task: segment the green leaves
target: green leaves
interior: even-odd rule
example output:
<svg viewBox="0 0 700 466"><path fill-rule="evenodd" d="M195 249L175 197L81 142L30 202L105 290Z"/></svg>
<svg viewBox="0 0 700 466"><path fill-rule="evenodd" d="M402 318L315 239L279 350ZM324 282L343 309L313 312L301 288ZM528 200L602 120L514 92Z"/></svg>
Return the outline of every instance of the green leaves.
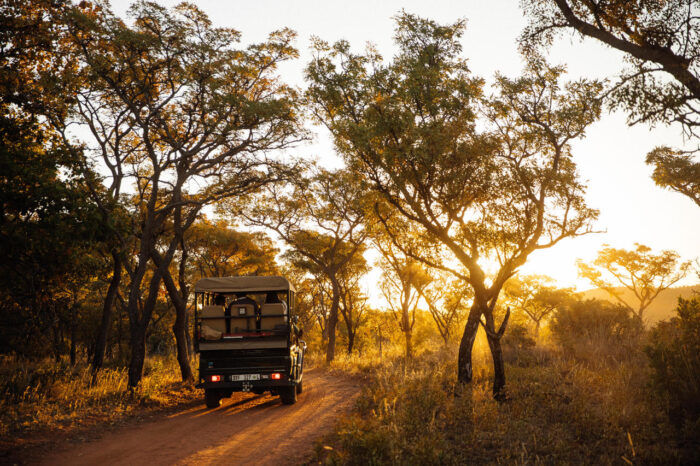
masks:
<svg viewBox="0 0 700 466"><path fill-rule="evenodd" d="M482 79L471 75L461 54L460 39L465 23L445 25L404 13L397 17L396 40L401 52L389 63L369 51L363 55L353 54L345 41L332 46L316 40L315 57L307 69L308 89L306 99L315 116L331 130L336 145L350 167L362 175L408 221L410 230L438 241L451 251L478 281L483 277L481 258L499 261L505 268L501 280L505 280L534 249L551 246L564 237L587 233L598 212L587 208L583 199L583 185L578 181L567 143L585 134L585 128L600 116L600 82L583 80L562 84L563 68L550 66L540 58L532 56L522 77L511 79L498 75L494 96L484 96Z"/></svg>
<svg viewBox="0 0 700 466"><path fill-rule="evenodd" d="M663 146L656 148L646 155L646 164L654 166L652 178L657 185L678 192L687 196L700 206L700 162L696 162L691 154L685 153Z"/></svg>

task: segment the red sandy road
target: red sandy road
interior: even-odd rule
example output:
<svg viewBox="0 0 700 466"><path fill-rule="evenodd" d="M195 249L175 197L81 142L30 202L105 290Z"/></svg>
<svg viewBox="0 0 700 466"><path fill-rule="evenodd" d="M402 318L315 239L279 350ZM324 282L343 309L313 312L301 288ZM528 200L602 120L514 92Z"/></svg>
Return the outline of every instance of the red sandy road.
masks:
<svg viewBox="0 0 700 466"><path fill-rule="evenodd" d="M222 464L291 465L302 463L312 453L314 441L330 431L339 412L350 407L358 392L358 385L351 379L332 376L317 369L306 372L304 376L304 391L294 406L281 405L278 397L238 393L223 401L221 407L207 411L203 405L154 421L131 428L119 430L93 442L72 446L43 458L41 464L52 465L147 465L151 466L177 464L190 465Z"/></svg>

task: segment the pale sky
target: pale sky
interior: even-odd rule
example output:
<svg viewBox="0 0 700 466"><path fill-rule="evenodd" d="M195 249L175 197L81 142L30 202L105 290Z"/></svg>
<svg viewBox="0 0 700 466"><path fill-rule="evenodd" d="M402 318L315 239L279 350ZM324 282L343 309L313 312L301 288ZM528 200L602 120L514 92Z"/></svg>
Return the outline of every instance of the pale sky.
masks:
<svg viewBox="0 0 700 466"><path fill-rule="evenodd" d="M658 145L686 147L679 127L627 127L624 114L604 114L603 118L589 129L586 138L573 144L573 154L582 178L588 184L587 199L590 206L601 210L596 228L607 232L564 241L551 249L534 253L521 272L550 275L562 286L577 286L580 291L591 287L577 277L575 259L592 260L600 246L606 243L616 247L631 248L634 242L648 245L655 251L674 248L685 260L700 257L700 209L689 198L657 187L650 178L652 169L644 163L645 154ZM463 52L473 73L490 80L496 71L512 77L521 72L522 62L517 50L516 40L526 23L517 0L409 1L258 0L254 1L225 0L192 1L210 16L215 25L230 27L241 31L243 44L264 40L269 32L287 26L298 33L297 45L301 57L280 67L280 75L290 84L304 88L303 70L310 58L309 45L311 36L317 36L329 42L346 38L358 52L369 42L375 44L386 60L390 59L396 50L392 41L394 30L393 16L402 9L446 24L466 17L467 27L463 40ZM622 54L590 40L583 42L566 37L560 40L550 53L550 63L567 65L570 78L603 78L614 75L622 65ZM329 135L319 128L315 142L296 149L299 155L316 157L327 165L334 166L338 164ZM115 12L124 17L129 1L112 1ZM679 285L691 285L698 281L693 275ZM160 5L174 6L179 1L161 0ZM379 294L368 289L374 302ZM368 283L378 283L374 276Z"/></svg>

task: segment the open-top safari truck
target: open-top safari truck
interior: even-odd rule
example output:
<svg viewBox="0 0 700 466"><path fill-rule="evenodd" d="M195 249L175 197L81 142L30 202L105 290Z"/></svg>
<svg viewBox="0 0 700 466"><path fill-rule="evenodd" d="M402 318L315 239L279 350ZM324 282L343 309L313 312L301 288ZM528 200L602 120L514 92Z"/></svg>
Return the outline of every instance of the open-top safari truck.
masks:
<svg viewBox="0 0 700 466"><path fill-rule="evenodd" d="M266 391L278 394L284 404L293 404L302 390L303 363L306 344L300 340L301 332L296 325L294 288L285 278L276 276L230 277L204 278L195 283L195 317L194 334L195 350L200 353L199 366L199 388L204 388L207 408L219 406L221 398L230 396L234 391L248 391L260 394Z"/></svg>

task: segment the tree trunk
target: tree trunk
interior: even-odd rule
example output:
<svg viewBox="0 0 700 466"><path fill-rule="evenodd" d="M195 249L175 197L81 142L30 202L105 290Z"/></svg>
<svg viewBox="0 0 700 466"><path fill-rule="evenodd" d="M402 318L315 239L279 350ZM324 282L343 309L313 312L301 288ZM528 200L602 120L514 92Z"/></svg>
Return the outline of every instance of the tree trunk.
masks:
<svg viewBox="0 0 700 466"><path fill-rule="evenodd" d="M409 328L404 331L405 343L405 356L407 360L411 359L412 357L413 352L412 343L412 330L413 329Z"/></svg>
<svg viewBox="0 0 700 466"><path fill-rule="evenodd" d="M187 329L186 322L187 308L186 303L176 286L165 262L159 264L159 271L163 278L164 283L176 311L176 318L172 328L176 341L177 359L180 369L183 381L192 381L194 377L189 361L189 353L187 345Z"/></svg>
<svg viewBox="0 0 700 466"><path fill-rule="evenodd" d="M191 348L191 341L189 329L189 315L187 311L187 304L189 296L189 289L187 285L186 268L188 257L188 253L184 239L181 236L180 243L181 258L180 260L178 272L178 279L179 287L185 309L182 318L183 322L182 323L184 335L184 349L185 349L189 368L189 359L192 354Z"/></svg>
<svg viewBox="0 0 700 466"><path fill-rule="evenodd" d="M129 316L130 328L130 333L131 357L128 374L128 385L130 389L135 389L141 381L146 350L145 342L146 338L146 331L151 319L152 313L156 303L161 280L161 276L158 269L156 269L150 283L147 298L143 304L143 307L139 313L139 298L141 293L140 286L142 279L137 280L131 284L130 296L127 308ZM143 262L143 269L145 272L145 262Z"/></svg>
<svg viewBox="0 0 700 466"><path fill-rule="evenodd" d="M487 335L487 339L491 353L494 367L494 380L492 389L494 398L499 401L504 401L506 397L505 392L506 379L505 378L505 370L500 339Z"/></svg>
<svg viewBox="0 0 700 466"><path fill-rule="evenodd" d="M105 352L111 324L113 307L121 280L122 267L120 255L115 251L112 252L113 262L113 275L108 288L103 305L102 317L99 328L97 337L94 348L94 353L92 361L92 368L93 372L99 371L103 365Z"/></svg>
<svg viewBox="0 0 700 466"><path fill-rule="evenodd" d="M53 332L54 340L53 344L54 348L54 359L56 363L60 363L61 359L60 349L62 340L61 336L60 327L60 322L57 321L53 327Z"/></svg>
<svg viewBox="0 0 700 466"><path fill-rule="evenodd" d="M141 381L145 359L146 348L145 344L146 336L146 328L138 322L133 322L130 326L131 333L130 335L131 357L128 372L128 385L131 390L135 389Z"/></svg>
<svg viewBox="0 0 700 466"><path fill-rule="evenodd" d="M348 330L348 341L347 354L351 356L352 352L354 345L355 336L355 332Z"/></svg>
<svg viewBox="0 0 700 466"><path fill-rule="evenodd" d="M182 382L194 380L194 376L189 361L189 352L187 344L186 309L184 313L176 307L176 319L172 329L176 338L177 358L181 373Z"/></svg>
<svg viewBox="0 0 700 466"><path fill-rule="evenodd" d="M339 284L333 279L331 280L332 286L332 302L327 326L328 342L326 357L326 362L329 363L334 360L335 351L336 329L338 319L338 315L340 296Z"/></svg>
<svg viewBox="0 0 700 466"><path fill-rule="evenodd" d="M71 308L70 327L70 349L69 353L70 363L71 366L75 366L76 362L76 350L77 326L76 322L77 318L77 303L74 303Z"/></svg>
<svg viewBox="0 0 700 466"><path fill-rule="evenodd" d="M472 354L473 345L478 331L479 322L482 312L482 308L475 299L469 313L464 332L460 342L458 353L458 381L462 383L470 383L473 377Z"/></svg>

